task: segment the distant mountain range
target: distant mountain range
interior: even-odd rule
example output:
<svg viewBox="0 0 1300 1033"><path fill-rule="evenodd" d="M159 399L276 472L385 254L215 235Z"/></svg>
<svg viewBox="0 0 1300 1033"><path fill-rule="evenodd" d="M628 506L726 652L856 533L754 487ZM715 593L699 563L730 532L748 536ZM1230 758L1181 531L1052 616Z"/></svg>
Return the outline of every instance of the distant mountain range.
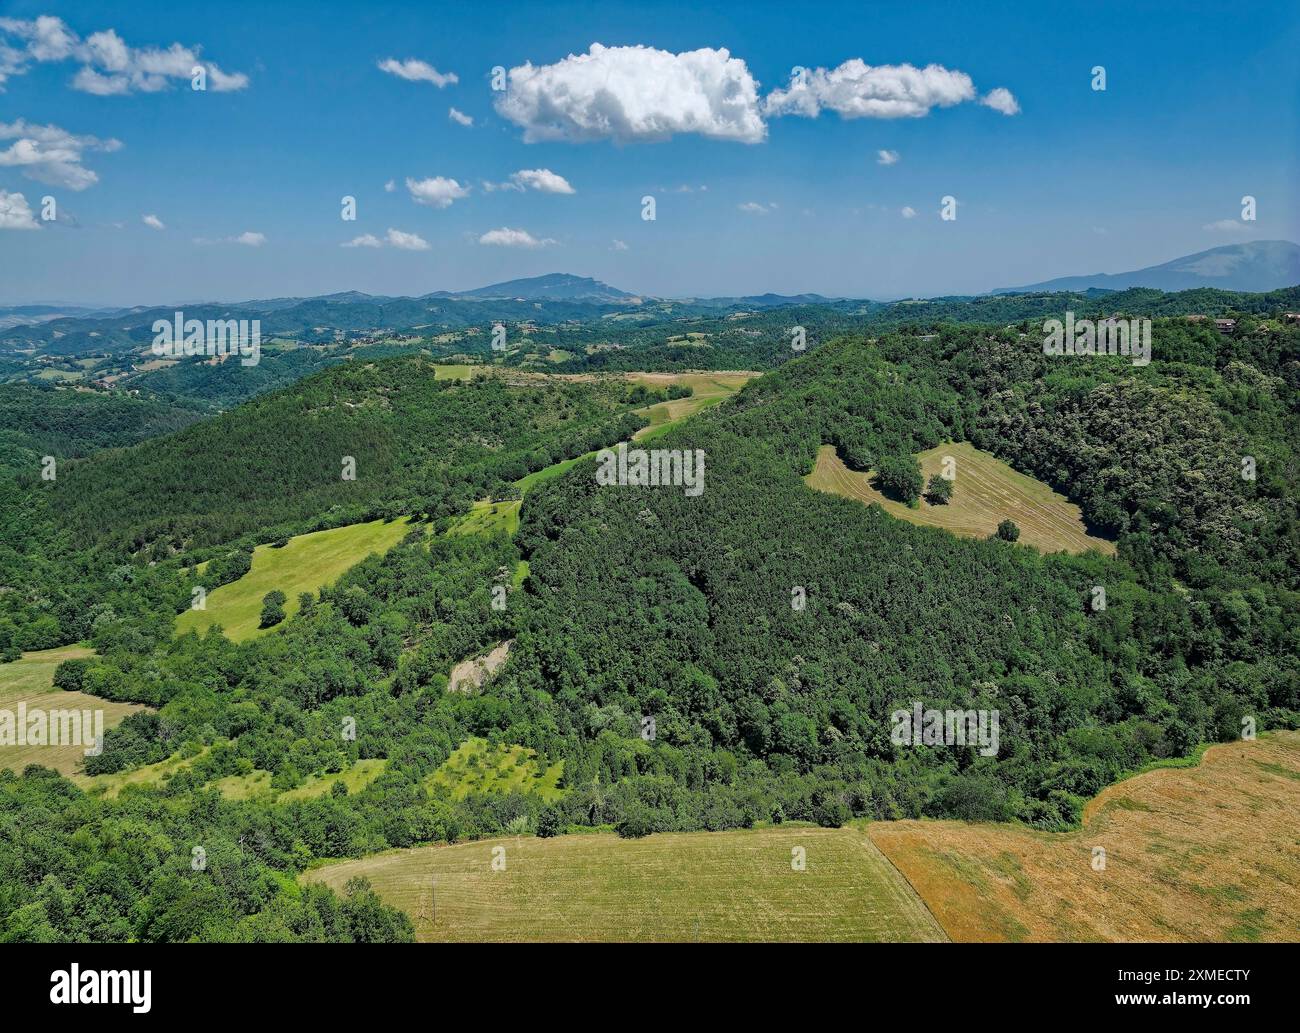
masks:
<svg viewBox="0 0 1300 1033"><path fill-rule="evenodd" d="M1179 291L1204 287L1259 293L1300 284L1300 246L1288 241L1274 240L1227 245L1172 260L1163 264L1123 273L1070 276L1014 288L1000 288L994 294L1102 290L1123 290L1137 287L1154 288L1166 291Z"/></svg>
<svg viewBox="0 0 1300 1033"><path fill-rule="evenodd" d="M425 297L440 297L486 299L514 299L548 301L574 301L594 303L635 303L641 300L638 296L615 288L592 278L563 273L553 273L535 277L511 280L463 292L437 292Z"/></svg>
<svg viewBox="0 0 1300 1033"><path fill-rule="evenodd" d="M844 315L864 316L882 309L895 309L911 318L965 312L964 319L989 311L988 306L1005 295L1065 293L1086 296L1150 287L1169 293L1206 288L1258 294L1300 285L1300 246L1286 241L1259 241L1220 247L1127 273L1067 277L975 296L913 299L893 303L830 297L809 293L670 299L631 293L591 278L561 272L507 281L465 291L435 291L418 297L373 295L351 290L318 297L285 297L237 302L204 302L111 309L46 303L0 307L0 351L37 350L58 354L135 350L151 339L154 319L171 319L177 308L196 319L260 318L264 335L294 335L301 341L329 341L341 334L382 330L417 332L433 327L453 329L499 321L557 325L615 317L623 325L647 325L667 320L762 312L783 307L835 310ZM1013 318L1006 311L993 318ZM1155 309L1145 300L1138 307ZM1213 303L1201 299L1200 309ZM1049 309L1057 303L1043 299Z"/></svg>

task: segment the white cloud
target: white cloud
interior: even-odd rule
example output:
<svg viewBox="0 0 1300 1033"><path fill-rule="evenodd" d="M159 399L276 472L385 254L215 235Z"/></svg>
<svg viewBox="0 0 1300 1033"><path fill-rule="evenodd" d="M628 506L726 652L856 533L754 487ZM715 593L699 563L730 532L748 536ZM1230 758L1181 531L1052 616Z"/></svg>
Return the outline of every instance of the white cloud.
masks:
<svg viewBox="0 0 1300 1033"><path fill-rule="evenodd" d="M392 193L396 190L396 185L394 180L390 179L385 183L384 188L385 192Z"/></svg>
<svg viewBox="0 0 1300 1033"><path fill-rule="evenodd" d="M190 80L197 65L206 72L207 88L216 92L239 90L248 86L248 77L242 73L227 73L214 63L202 59L200 46L187 47L175 42L164 49L155 47L135 48L130 46L111 28L93 33L82 40L57 17L43 16L29 21L0 17L0 88L8 77L24 74L31 62L57 62L72 60L82 65L70 82L74 89L101 96L120 95L135 92L157 92L168 88L174 80Z"/></svg>
<svg viewBox="0 0 1300 1033"><path fill-rule="evenodd" d="M740 211L750 214L768 214L772 206L764 206L763 204L751 201L739 204L737 207Z"/></svg>
<svg viewBox="0 0 1300 1033"><path fill-rule="evenodd" d="M429 250L430 246L425 240L416 234L389 228L386 234L387 241L391 246L399 249L419 251Z"/></svg>
<svg viewBox="0 0 1300 1033"><path fill-rule="evenodd" d="M570 55L554 64L537 66L527 63L509 70L509 88L498 96L494 106L503 117L523 128L525 141L610 139L625 142L660 141L679 133L694 133L710 138L753 143L761 142L766 134L757 94L757 83L742 59L732 57L728 50L706 48L676 54L642 45L609 47L593 42L586 54Z"/></svg>
<svg viewBox="0 0 1300 1033"><path fill-rule="evenodd" d="M502 246L506 247L537 248L547 246L556 242L549 238L540 239L534 238L528 231L504 227L486 232L479 237L479 244Z"/></svg>
<svg viewBox="0 0 1300 1033"><path fill-rule="evenodd" d="M261 247L266 241L265 235L259 232L251 231L246 231L231 239L231 242L246 246L255 247Z"/></svg>
<svg viewBox="0 0 1300 1033"><path fill-rule="evenodd" d="M1021 109L1014 95L1007 88L999 87L992 90L980 100L981 104L1008 116L1013 116L1019 113Z"/></svg>
<svg viewBox="0 0 1300 1033"><path fill-rule="evenodd" d="M439 88L458 83L458 76L454 73L441 73L431 65L418 59L410 59L403 61L389 58L379 62L377 67L383 71L408 81L428 82Z"/></svg>
<svg viewBox="0 0 1300 1033"><path fill-rule="evenodd" d="M23 193L10 192L0 189L0 229L17 230L36 230L40 228Z"/></svg>
<svg viewBox="0 0 1300 1033"><path fill-rule="evenodd" d="M1237 219L1226 218L1206 224L1202 228L1205 230L1215 232L1240 232L1248 230L1251 227L1246 223Z"/></svg>
<svg viewBox="0 0 1300 1033"><path fill-rule="evenodd" d="M522 192L531 189L544 193L567 194L575 194L575 190L564 177L547 169L532 169L516 171L507 182L499 183L484 182L483 187L488 192L499 190L514 190Z"/></svg>
<svg viewBox="0 0 1300 1033"><path fill-rule="evenodd" d="M877 151L877 164L888 166L895 165L900 159L899 151L883 149Z"/></svg>
<svg viewBox="0 0 1300 1033"><path fill-rule="evenodd" d="M473 126L474 122L473 117L462 112L453 106L449 108L449 118L461 125L467 127Z"/></svg>
<svg viewBox="0 0 1300 1033"><path fill-rule="evenodd" d="M153 229L162 231L166 229L165 224L154 214L145 214L142 218L143 223Z"/></svg>
<svg viewBox="0 0 1300 1033"><path fill-rule="evenodd" d="M936 107L947 107L976 99L976 91L969 74L934 64L919 69L909 64L872 66L855 57L832 69L814 68L792 77L787 88L774 90L764 101L764 111L771 116L791 115L817 117L823 109L834 111L844 118L881 118L922 117ZM987 95L984 102L1009 114L1005 107L1016 102L1007 90L1000 88Z"/></svg>
<svg viewBox="0 0 1300 1033"><path fill-rule="evenodd" d="M626 251L629 249L627 244L623 241L615 238L612 242L610 250L615 251Z"/></svg>
<svg viewBox="0 0 1300 1033"><path fill-rule="evenodd" d="M454 201L468 196L470 187L460 185L457 180L438 176L417 181L407 176L405 184L412 198L416 203L442 209L449 207Z"/></svg>
<svg viewBox="0 0 1300 1033"><path fill-rule="evenodd" d="M908 219L914 218L918 213L911 206L905 206L899 211L903 218Z"/></svg>
<svg viewBox="0 0 1300 1033"><path fill-rule="evenodd" d="M378 248L383 246L383 242L378 238L371 234L364 234L354 238L350 241L344 243L339 246L349 248L356 248L360 247L371 248Z"/></svg>
<svg viewBox="0 0 1300 1033"><path fill-rule="evenodd" d="M0 140L13 139L14 143L0 153L0 166L21 167L25 176L40 182L77 191L85 189L98 181L97 173L81 165L84 150L112 152L121 148L121 142L114 139L102 140L93 136L72 134L55 125L37 125L19 119L12 123L0 123Z"/></svg>

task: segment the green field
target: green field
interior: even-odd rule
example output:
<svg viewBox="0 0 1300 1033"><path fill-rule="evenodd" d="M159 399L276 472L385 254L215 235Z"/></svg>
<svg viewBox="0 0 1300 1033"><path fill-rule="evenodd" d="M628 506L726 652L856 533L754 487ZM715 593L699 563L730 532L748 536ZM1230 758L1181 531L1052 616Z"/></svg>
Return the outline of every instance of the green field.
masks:
<svg viewBox="0 0 1300 1033"><path fill-rule="evenodd" d="M389 762L385 759L362 759L342 772L311 776L301 785L280 795L279 802L286 802L313 799L330 793L335 782L342 782L347 788L350 794L360 792L383 773Z"/></svg>
<svg viewBox="0 0 1300 1033"><path fill-rule="evenodd" d="M105 731L119 724L128 714L145 708L139 705L111 701L78 692L67 692L54 688L52 681L57 664L69 659L82 659L95 655L92 649L75 645L25 653L20 659L0 666L0 708L12 711L16 722L19 703L24 703L29 710L103 710L103 727ZM20 773L28 764L41 764L70 777L80 771L85 754L85 746L20 745L0 745L0 766Z"/></svg>
<svg viewBox="0 0 1300 1033"><path fill-rule="evenodd" d="M462 744L425 782L430 789L445 788L454 799L460 799L472 792L509 792L536 793L549 802L560 798L566 792L557 785L563 773L563 760L541 769L535 751L519 745L492 745L485 739L474 737Z"/></svg>
<svg viewBox="0 0 1300 1033"><path fill-rule="evenodd" d="M160 762L116 773L89 777L82 776L76 779L83 789L93 793L101 793L109 798L114 798L128 785L161 786L174 774L193 765L207 750L202 750L187 758L178 752Z"/></svg>
<svg viewBox="0 0 1300 1033"><path fill-rule="evenodd" d="M238 642L263 633L259 626L263 596L274 589L282 590L287 598L285 613L290 618L299 610L298 595L303 592L315 593L372 553L383 553L398 543L410 529L408 518L387 522L379 520L295 536L280 550L268 545L258 546L253 553L252 569L240 579L208 593L205 610L187 610L176 619L177 635L193 630L202 634L210 625L221 624L228 638Z"/></svg>
<svg viewBox="0 0 1300 1033"><path fill-rule="evenodd" d="M925 482L942 471L945 456L955 460L954 494L948 504L932 505L923 498L915 509L882 495L873 484L873 473L849 470L831 445L821 446L814 469L804 480L812 488L881 506L889 515L923 526L938 527L958 535L984 538L994 534L1001 519L1011 519L1021 530L1020 543L1034 546L1045 552L1066 551L1076 553L1094 550L1113 556L1115 543L1088 534L1078 507L1040 481L1019 472L992 455L964 442L942 444L917 456Z"/></svg>
<svg viewBox="0 0 1300 1033"><path fill-rule="evenodd" d="M712 833L674 833L626 841L611 834L571 835L547 839L524 837L401 850L315 869L303 877L341 890L350 878L364 875L387 902L401 908L412 918L420 941L567 941L931 941L947 939L919 898L861 830L779 826L762 829ZM503 848L504 870L493 870L494 848ZM804 850L805 870L794 870L796 849Z"/></svg>

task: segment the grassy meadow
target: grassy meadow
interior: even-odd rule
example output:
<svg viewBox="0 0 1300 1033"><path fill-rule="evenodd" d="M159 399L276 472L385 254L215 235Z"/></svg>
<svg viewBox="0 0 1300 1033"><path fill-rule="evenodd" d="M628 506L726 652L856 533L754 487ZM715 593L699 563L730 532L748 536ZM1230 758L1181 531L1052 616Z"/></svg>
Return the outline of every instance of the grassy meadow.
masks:
<svg viewBox="0 0 1300 1033"><path fill-rule="evenodd" d="M73 645L25 653L20 659L0 666L0 709L12 711L16 722L19 703L25 703L28 709L59 710L104 711L103 726L105 731L119 724L128 714L145 708L139 705L106 700L79 692L67 692L53 687L53 676L58 664L69 659L83 659L93 655L93 650L82 646ZM85 746L18 745L0 745L0 767L20 773L28 764L38 764L57 770L66 776L74 776L80 772L85 755Z"/></svg>
<svg viewBox="0 0 1300 1033"><path fill-rule="evenodd" d="M947 504L932 505L923 498L915 509L887 497L873 486L874 472L853 472L843 462L832 445L821 446L813 472L804 478L811 488L872 504L878 504L894 517L968 537L990 537L1002 519L1011 519L1021 530L1019 541L1048 553L1062 551L1081 553L1093 549L1110 556L1116 552L1114 543L1087 533L1078 507L1041 482L1018 472L990 454L964 442L943 444L918 455L924 482L942 471L945 456L952 456L956 464L953 497Z"/></svg>
<svg viewBox="0 0 1300 1033"><path fill-rule="evenodd" d="M210 626L220 624L230 640L241 641L266 632L259 627L263 596L276 588L288 597L284 607L287 619L299 610L298 595L303 592L315 593L372 553L382 553L398 543L410 529L409 519L389 521L378 520L295 536L281 549L264 544L254 550L251 570L240 579L208 593L205 610L186 610L176 621L177 635L193 630L201 634Z"/></svg>
<svg viewBox="0 0 1300 1033"><path fill-rule="evenodd" d="M554 941L585 942L640 941L934 941L946 938L918 897L861 830L781 826L715 833L673 833L626 841L612 834L567 835L548 839L521 837L400 850L311 870L303 877L341 890L351 877L366 876L382 897L411 916L421 941L501 942ZM804 870L794 867L802 849Z"/></svg>

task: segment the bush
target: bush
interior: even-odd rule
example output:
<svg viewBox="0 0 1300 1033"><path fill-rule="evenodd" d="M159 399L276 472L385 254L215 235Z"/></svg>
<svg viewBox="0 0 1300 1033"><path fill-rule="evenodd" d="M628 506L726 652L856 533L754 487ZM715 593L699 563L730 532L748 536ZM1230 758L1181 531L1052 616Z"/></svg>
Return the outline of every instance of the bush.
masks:
<svg viewBox="0 0 1300 1033"><path fill-rule="evenodd" d="M1017 525L1009 519L1005 519L997 526L996 536L1004 541L1013 542L1017 541L1020 535L1020 531Z"/></svg>
<svg viewBox="0 0 1300 1033"><path fill-rule="evenodd" d="M285 594L278 590L274 590L264 595L259 627L264 628L273 626L283 621L286 615L283 606L286 600Z"/></svg>

